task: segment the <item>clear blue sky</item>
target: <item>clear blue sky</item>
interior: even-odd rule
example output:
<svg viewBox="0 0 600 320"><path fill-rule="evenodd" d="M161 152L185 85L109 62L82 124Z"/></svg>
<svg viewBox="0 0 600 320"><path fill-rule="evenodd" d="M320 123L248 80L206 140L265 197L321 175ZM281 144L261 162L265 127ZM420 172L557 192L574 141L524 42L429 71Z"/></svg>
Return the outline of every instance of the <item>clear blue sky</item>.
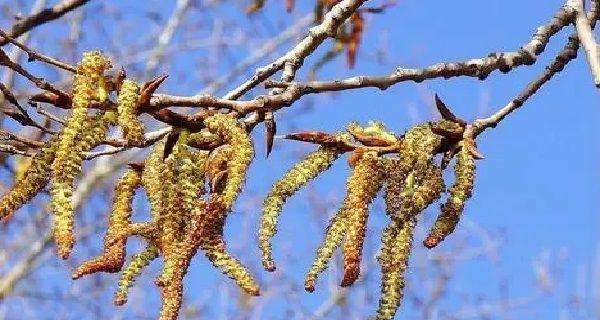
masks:
<svg viewBox="0 0 600 320"><path fill-rule="evenodd" d="M592 281L598 250L599 214L599 95L593 84L581 51L580 56L523 107L496 128L479 136L479 149L487 158L478 162L476 187L457 235L449 238L438 248L428 253L420 247L411 261L416 268L424 255L450 251L461 244L481 248L481 237L466 235L480 229L503 240L496 259L477 257L461 261L452 273L449 293L442 301L439 317L443 319L444 310L459 310L465 301L496 300L507 292L512 299L526 299L536 292L534 264L546 254L553 262L560 261L558 284L552 298L543 298L514 311L505 319L592 319L585 314L574 315L564 311L576 292L585 292L584 308L591 311L600 298L597 287L599 275ZM384 14L369 16L356 68L348 71L342 58L328 64L318 76L323 80L362 74L389 74L396 66L419 67L438 62L481 57L496 51L516 50L529 39L539 25L546 23L563 2L559 0L539 1L498 0L432 1L403 0ZM539 74L562 46L571 28L558 34L535 66L524 66L507 75L495 72L484 82L474 79L433 80L422 84L406 83L397 85L383 92L368 88L340 94L307 97L282 113L280 129L282 133L300 129L338 130L350 121L382 120L395 131L401 132L413 124L434 118L431 105L433 93L437 93L457 114L468 120L487 115L504 105ZM253 236L240 247L232 248L249 264L266 287L278 281L287 281L301 288L303 277L323 236L322 225L333 212L315 217L308 205L308 192L303 191L286 205L275 252L284 263L278 263L282 273L293 278L284 280L261 270L256 242ZM245 199L264 196L270 186L308 147L298 142L279 142L273 155L266 161L261 148L250 173ZM203 258L197 258L187 279L185 291L189 302L207 299L215 315L223 305L222 285L234 293L233 284L210 267ZM191 61L207 54L201 50L179 52L162 70L177 73L192 69L191 75L180 83L172 76L164 87L165 91L181 94L193 94L202 88L195 77L202 73ZM371 264L366 281L376 299L378 295L379 269L373 262L373 255L379 244L379 230L386 221L379 202L371 212L371 233L365 260ZM310 187L322 200L342 198L347 170L342 158L334 168ZM247 235L238 233L247 222L255 231L261 203L245 203L229 217L228 236L234 244ZM275 34L290 23L279 0L269 0L274 5L265 12L273 17L260 30L262 35ZM320 305L328 296L326 275L313 295L298 291L302 305L309 311ZM266 313L274 319L303 317L285 315L284 296L269 296ZM110 43L97 41L103 37L94 32L85 39L82 51L98 47L111 51ZM114 6L125 8L124 19L138 19L142 14L134 9L143 1L128 1ZM254 26L236 5L221 10L221 14L236 15L239 26ZM223 58L221 67L224 71L249 53L240 49ZM428 284L427 280L411 270L407 292ZM406 300L396 319L414 319L413 304ZM114 30L105 25L108 35L136 38L137 30ZM302 2L291 17L298 17L310 12L312 1ZM172 11L172 2L150 1L156 10ZM216 18L194 12L190 19L199 19L209 26ZM438 206L432 206L421 223L428 226ZM214 294L206 296L203 287L218 284ZM156 303L157 293L150 283L145 283L151 297ZM365 314L372 314L376 305L371 302L364 307ZM255 139L262 141L262 130L256 130ZM351 294L351 299L361 300L360 294ZM56 277L68 278L69 270ZM338 309L330 318L341 317ZM283 259L284 248L291 258ZM199 30L198 38L209 33ZM307 70L314 59L304 65ZM420 246L422 234L415 243ZM155 302L149 308L158 309Z"/></svg>

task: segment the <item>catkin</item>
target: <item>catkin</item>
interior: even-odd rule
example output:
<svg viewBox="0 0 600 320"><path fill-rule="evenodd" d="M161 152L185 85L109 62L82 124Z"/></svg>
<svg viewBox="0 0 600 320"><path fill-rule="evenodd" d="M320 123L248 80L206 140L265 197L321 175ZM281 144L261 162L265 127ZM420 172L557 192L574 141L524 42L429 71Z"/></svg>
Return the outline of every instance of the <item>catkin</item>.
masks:
<svg viewBox="0 0 600 320"><path fill-rule="evenodd" d="M11 214L33 198L38 193L46 186L50 177L50 166L54 160L61 134L57 134L45 144L37 154L33 158L23 177L16 182L9 192L4 195L0 201L0 220Z"/></svg>
<svg viewBox="0 0 600 320"><path fill-rule="evenodd" d="M381 289L381 294L377 314L375 319L380 320L392 320L402 300L405 283L405 274L410 256L412 244L414 229L417 219L413 217L407 221L392 220L389 226L385 228L381 238L383 244L380 255L378 259L380 263L382 272Z"/></svg>
<svg viewBox="0 0 600 320"><path fill-rule="evenodd" d="M139 94L139 86L134 81L128 80L124 80L121 87L118 97L117 109L118 113L118 123L122 128L125 139L129 145L140 147L144 144L145 140L144 133L144 127L140 120L137 118L136 114L138 106Z"/></svg>
<svg viewBox="0 0 600 320"><path fill-rule="evenodd" d="M311 153L292 168L286 172L284 176L273 185L263 204L262 217L258 237L259 243L259 247L262 253L262 259L264 267L270 271L275 271L275 264L272 257L272 250L271 239L277 232L277 221L285 201L310 181L329 168L332 164L339 156L339 152L332 148L322 148Z"/></svg>
<svg viewBox="0 0 600 320"><path fill-rule="evenodd" d="M89 126L87 110L92 100L105 99L107 95L106 83L104 79L104 73L110 66L110 60L97 51L85 52L81 61L77 66L77 70L73 84L72 113L61 132L54 161L51 166L52 170L52 195L51 206L55 215L53 234L59 255L64 259L68 257L75 242L73 234L73 211L71 200L74 179L79 173L81 169L81 152L89 151L87 143L95 142L96 137L89 137L94 128ZM83 142L83 139L93 140Z"/></svg>
<svg viewBox="0 0 600 320"><path fill-rule="evenodd" d="M341 286L349 286L358 278L360 271L360 263L366 230L368 214L368 207L375 197L382 185L383 171L382 163L379 158L376 152L365 152L357 162L352 173L347 182L347 193L344 201L343 206L348 212L348 229L343 249L344 257L344 273Z"/></svg>
<svg viewBox="0 0 600 320"><path fill-rule="evenodd" d="M457 154L456 159L456 163L454 168L455 174L455 181L449 192L448 198L441 208L442 212L438 217L431 229L429 234L425 240L424 245L429 248L435 247L438 244L454 231L458 223L466 202L471 197L474 184L475 172L475 160L467 145L470 141L463 140L460 144L460 149Z"/></svg>
<svg viewBox="0 0 600 320"><path fill-rule="evenodd" d="M103 80L105 70L110 67L110 61L98 51L85 52L82 60L77 66L77 72L74 77L73 85L72 112L63 129L60 141L57 150L56 159L52 165L52 170L55 175L62 172L66 175L73 173L68 171L72 166L71 162L73 158L78 156L73 154L77 143L78 137L85 129L89 104L98 96L98 88L106 84ZM101 92L107 89L100 89Z"/></svg>
<svg viewBox="0 0 600 320"><path fill-rule="evenodd" d="M69 152L62 160L58 158L58 152L53 164L51 198L50 204L54 215L54 221L53 234L57 247L58 254L64 259L68 257L75 242L73 231L74 217L74 210L72 203L73 186L76 178L81 171L82 163L84 159L84 152L89 151L100 143L105 139L108 126L112 118L111 113L101 113L90 118L84 123L83 130L76 137L77 142ZM56 165L57 161L64 161L64 165ZM58 172L56 167L60 168Z"/></svg>
<svg viewBox="0 0 600 320"><path fill-rule="evenodd" d="M222 234L218 237L209 237L203 241L201 246L204 251L206 256L213 265L218 268L226 275L235 281L237 285L247 293L254 296L258 296L260 293L258 285L246 267L241 264L240 261L235 258L225 251L225 244L222 239Z"/></svg>
<svg viewBox="0 0 600 320"><path fill-rule="evenodd" d="M163 164L163 156L165 144L163 140L156 144L151 152L146 159L144 164L144 168L142 176L142 183L147 195L150 205L152 220L156 222L163 208L163 190L162 179L156 178L162 176Z"/></svg>
<svg viewBox="0 0 600 320"><path fill-rule="evenodd" d="M126 242L130 226L130 219L132 211L132 204L135 192L141 182L141 172L130 168L116 184L112 210L110 215L108 227L104 240L104 251L101 256L86 262L76 269L72 276L74 280L84 275L102 271L111 273L120 271L124 262L126 251Z"/></svg>
<svg viewBox="0 0 600 320"><path fill-rule="evenodd" d="M153 260L157 258L159 254L159 250L156 246L148 245L143 252L140 253L133 256L130 263L125 268L118 283L118 287L115 294L114 301L114 305L122 305L126 303L129 289L133 284L143 269L149 265Z"/></svg>
<svg viewBox="0 0 600 320"><path fill-rule="evenodd" d="M318 275L326 269L329 260L346 236L346 242L344 246L344 277L341 285L348 286L358 277L363 244L368 213L368 206L381 186L381 179L383 172L380 161L376 153L359 150L353 152L351 164L355 166L346 184L347 193L341 207L331 221L326 232L325 239L318 249L315 259L305 278L305 290L313 292Z"/></svg>
<svg viewBox="0 0 600 320"><path fill-rule="evenodd" d="M341 208L334 216L331 220L327 228L324 240L317 250L316 256L310 268L305 277L305 290L309 292L314 292L317 277L327 268L328 262L336 249L341 245L347 230L348 224L348 211Z"/></svg>
<svg viewBox="0 0 600 320"><path fill-rule="evenodd" d="M227 167L227 183L220 194L225 207L230 210L242 187L246 177L246 171L254 156L254 151L252 141L245 129L232 115L224 114L216 114L206 119L204 122L207 128L212 132L222 137L227 144L231 146L233 153Z"/></svg>

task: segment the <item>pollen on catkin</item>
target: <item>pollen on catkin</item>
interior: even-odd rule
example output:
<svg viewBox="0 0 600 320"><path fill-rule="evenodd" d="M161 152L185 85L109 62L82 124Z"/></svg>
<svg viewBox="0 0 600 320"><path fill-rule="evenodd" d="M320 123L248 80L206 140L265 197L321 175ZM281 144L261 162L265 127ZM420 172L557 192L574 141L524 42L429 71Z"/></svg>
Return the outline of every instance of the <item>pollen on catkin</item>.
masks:
<svg viewBox="0 0 600 320"><path fill-rule="evenodd" d="M118 123L122 128L124 137L128 144L133 146L142 147L145 141L144 132L144 127L140 120L136 116L138 106L139 94L139 87L136 82L129 80L124 80L119 91L117 107L118 115Z"/></svg>
<svg viewBox="0 0 600 320"><path fill-rule="evenodd" d="M71 200L74 177L79 174L81 163L81 153L87 149L86 141L82 143L82 139L90 139L89 135L93 129L88 127L90 123L87 112L89 105L93 100L104 99L106 95L101 92L106 92L104 77L104 71L110 67L110 60L97 51L84 53L82 60L77 66L77 71L74 77L73 85L72 112L61 132L54 161L51 166L52 170L52 197L51 206L55 215L53 233L59 255L64 259L68 257L75 242L73 234L73 211ZM90 137L94 139L98 137Z"/></svg>
<svg viewBox="0 0 600 320"><path fill-rule="evenodd" d="M102 255L96 258L86 262L76 269L72 276L74 280L84 275L99 272L107 272L111 273L120 271L125 260L126 248L125 248L130 226L130 219L132 211L132 204L135 193L141 182L141 171L130 168L117 183L115 189L112 211L109 217L108 229L104 238L104 251Z"/></svg>
<svg viewBox="0 0 600 320"><path fill-rule="evenodd" d="M133 284L144 268L148 266L151 262L157 258L159 254L159 250L156 246L148 245L144 251L133 256L130 262L123 271L114 297L114 305L122 305L126 303L129 289Z"/></svg>
<svg viewBox="0 0 600 320"><path fill-rule="evenodd" d="M70 165L69 160L73 158L74 147L77 143L78 135L82 133L87 119L87 110L91 102L97 98L98 88L107 85L104 81L104 73L110 66L110 60L102 55L98 50L84 53L82 60L77 66L77 71L74 77L72 88L72 114L68 119L62 131L61 138L57 150L56 159L52 165L52 171L55 173L60 172Z"/></svg>
<svg viewBox="0 0 600 320"><path fill-rule="evenodd" d="M46 142L39 152L35 155L22 178L16 181L12 188L0 200L0 220L11 214L28 202L47 185L50 177L50 166L54 160L60 138L60 134L56 134L53 138Z"/></svg>
<svg viewBox="0 0 600 320"><path fill-rule="evenodd" d="M313 152L309 153L306 157L285 173L283 177L274 184L268 194L263 203L262 215L258 238L264 267L269 271L275 271L275 264L272 257L272 250L271 239L277 232L277 221L286 200L290 197L310 181L315 178L321 173L327 170L339 156L339 151L333 148L321 148Z"/></svg>
<svg viewBox="0 0 600 320"><path fill-rule="evenodd" d="M348 180L346 185L347 193L344 201L343 206L348 212L349 223L343 250L344 256L344 270L341 286L349 286L357 279L360 273L360 264L367 225L367 220L369 212L369 206L375 197L378 191L381 187L384 173L382 163L376 152L363 152L361 157L356 163L351 175Z"/></svg>
<svg viewBox="0 0 600 320"><path fill-rule="evenodd" d="M404 288L406 283L405 274L408 264L412 247L413 235L416 222L416 218L414 217L406 221L400 221L393 219L390 223L384 230L382 236L382 245L381 253L378 259L380 263L382 272L381 287L381 294L377 314L375 319L380 320L392 320L396 313L402 300Z"/></svg>
<svg viewBox="0 0 600 320"><path fill-rule="evenodd" d="M254 150L252 141L246 130L237 120L234 116L227 114L216 114L206 119L204 123L210 131L222 137L227 144L231 146L233 153L227 167L227 182L221 193L222 200L226 208L230 209L238 195L245 181L247 169L251 162L254 156Z"/></svg>
<svg viewBox="0 0 600 320"><path fill-rule="evenodd" d="M259 287L248 270L241 262L225 251L225 244L222 239L222 235L218 237L209 237L203 241L201 246L204 251L206 256L213 265L221 270L226 275L236 282L236 284L248 294L250 295L257 296L260 294Z"/></svg>
<svg viewBox="0 0 600 320"><path fill-rule="evenodd" d="M457 225L464 209L465 203L471 196L474 185L475 171L475 159L473 155L469 150L468 144L473 142L467 139L459 142L459 150L456 156L456 161L454 169L455 175L455 181L449 192L448 200L442 205L441 212L431 229L429 234L423 244L429 248L434 247L442 241L453 232Z"/></svg>
<svg viewBox="0 0 600 320"><path fill-rule="evenodd" d="M80 133L76 135L76 143L70 151L61 159L58 158L58 152L53 164L51 198L50 204L54 215L54 221L53 234L56 244L58 253L64 260L68 257L75 242L73 231L74 210L71 197L73 193L74 181L81 171L81 166L84 159L84 153L91 150L105 139L108 127L111 117L109 113L100 113L90 117L85 122ZM56 165L56 161L64 161L64 165ZM67 127L61 133L61 137ZM56 167L61 169L56 171Z"/></svg>

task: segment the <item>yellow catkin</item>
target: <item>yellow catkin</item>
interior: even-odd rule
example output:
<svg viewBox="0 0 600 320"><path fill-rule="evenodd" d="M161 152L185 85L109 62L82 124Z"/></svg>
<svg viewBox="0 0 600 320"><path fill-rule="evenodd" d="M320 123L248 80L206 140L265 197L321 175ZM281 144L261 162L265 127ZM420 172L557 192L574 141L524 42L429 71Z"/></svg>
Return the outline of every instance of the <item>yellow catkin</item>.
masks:
<svg viewBox="0 0 600 320"><path fill-rule="evenodd" d="M176 198L177 194L176 189L177 185L176 182L177 174L176 176L175 159L173 152L161 165L162 171L160 178L155 177L161 185L163 194L163 205L162 209L158 215L157 226L160 231L160 240L162 253L164 260L163 272L157 283L161 286L165 286L167 281L172 277L176 270L177 266L179 225L178 214L180 214L180 199Z"/></svg>
<svg viewBox="0 0 600 320"><path fill-rule="evenodd" d="M105 70L110 67L110 61L98 51L85 52L82 60L77 66L77 72L74 78L72 90L73 91L72 106L72 114L63 128L60 142L57 151L56 159L52 165L52 169L55 174L63 171L69 166L69 162L73 157L73 151L77 142L78 136L84 129L85 123L87 119L87 110L91 102L97 98L98 94L98 87L106 84L103 80Z"/></svg>
<svg viewBox="0 0 600 320"><path fill-rule="evenodd" d="M440 197L444 189L444 183L441 170L430 160L421 165L416 166L419 170L412 170L408 173L404 173L405 169L401 167L400 162L395 159L386 159L386 191L385 195L386 211L392 218L404 221L421 212Z"/></svg>
<svg viewBox="0 0 600 320"><path fill-rule="evenodd" d="M466 145L469 141L464 140L459 144L460 149L456 156L456 163L454 168L455 174L455 181L449 192L448 198L442 206L442 211L432 227L428 236L424 242L424 245L429 248L435 247L438 244L454 231L464 209L465 203L471 196L474 184L475 172L475 160L472 154Z"/></svg>
<svg viewBox="0 0 600 320"><path fill-rule="evenodd" d="M152 245L148 245L144 251L133 256L130 262L124 270L118 283L118 287L115 294L114 301L115 305L122 305L126 303L129 289L133 284L144 268L159 256L159 249Z"/></svg>
<svg viewBox="0 0 600 320"><path fill-rule="evenodd" d="M377 312L375 319L380 320L392 320L402 300L405 283L405 274L410 256L412 244L414 229L417 219L413 217L407 221L401 222L394 220L385 229L382 236L382 245L381 253L378 259L381 265L382 274L381 287L381 295Z"/></svg>
<svg viewBox="0 0 600 320"><path fill-rule="evenodd" d="M51 200L50 203L54 216L54 221L53 234L59 255L64 259L68 257L74 244L73 225L74 213L71 201L73 190L74 181L81 171L81 167L84 157L84 152L89 151L100 143L105 139L109 124L111 124L112 114L107 112L106 114L101 113L90 118L84 123L83 130L77 137L77 142L69 152L67 157L62 159L65 163L57 167L62 168L58 171L53 167L52 178ZM59 161L58 154L54 160L53 166ZM64 131L61 134L61 139Z"/></svg>
<svg viewBox="0 0 600 320"><path fill-rule="evenodd" d="M81 149L87 146L80 141L86 139L92 130L88 129L89 121L87 110L91 101L106 98L106 88L100 88L107 85L104 79L104 73L110 66L110 61L98 51L85 52L82 60L77 66L77 70L73 84L72 113L61 132L61 137L56 152L55 158L51 166L52 170L52 199L51 203L55 217L55 226L53 231L59 255L63 258L68 258L74 242L72 231L73 209L71 205L72 187L73 182L81 167Z"/></svg>
<svg viewBox="0 0 600 320"><path fill-rule="evenodd" d="M329 168L334 161L339 157L339 152L331 148L322 148L309 154L288 171L286 172L284 176L273 185L269 193L263 203L262 217L258 237L264 267L270 271L275 271L275 264L272 257L272 250L271 239L277 232L277 221L285 201L310 181Z"/></svg>
<svg viewBox="0 0 600 320"><path fill-rule="evenodd" d="M22 178L15 183L9 192L4 195L0 201L0 220L11 214L29 201L46 186L50 177L50 166L54 160L60 138L60 134L56 134L53 138L46 142L39 152L35 155Z"/></svg>
<svg viewBox="0 0 600 320"><path fill-rule="evenodd" d="M118 110L118 123L122 128L125 139L129 145L140 147L143 146L145 140L144 135L144 129L143 125L136 115L139 97L139 86L134 81L128 80L124 80L121 87L118 97L117 112Z"/></svg>
<svg viewBox="0 0 600 320"><path fill-rule="evenodd" d="M171 177L172 181L165 184L165 204L165 213L170 215L165 218L165 226L168 222L169 228L162 228L163 234L162 243L165 260L165 265L161 276L158 281L159 284L178 286L170 282L182 281L187 269L188 264L184 240L191 224L194 213L204 191L204 162L208 156L206 152L202 151L194 154L185 144L184 139L180 139L174 148L173 152L166 161L167 165L174 167L168 172L173 172ZM172 227L177 231L172 235L164 233ZM182 270L184 264L186 270Z"/></svg>
<svg viewBox="0 0 600 320"><path fill-rule="evenodd" d="M366 233L369 205L375 197L382 185L383 175L383 168L382 163L376 152L364 152L357 162L352 173L347 182L346 188L347 192L343 207L349 212L348 217L349 221L347 234L343 249L344 257L344 273L341 286L349 286L358 278L360 271L360 263L364 241Z"/></svg>
<svg viewBox="0 0 600 320"><path fill-rule="evenodd" d="M212 132L222 137L227 144L231 146L233 153L227 167L227 182L221 194L222 200L227 209L231 208L241 189L245 180L247 170L254 156L254 151L252 141L245 129L232 115L220 114L216 114L206 119L204 122L207 128Z"/></svg>
<svg viewBox="0 0 600 320"><path fill-rule="evenodd" d="M345 265L343 285L349 285L358 277L360 260L368 210L368 206L381 186L382 167L376 153L358 150L353 153L354 168L346 184L347 191L346 196L341 207L331 221L327 229L324 241L317 250L316 257L305 278L305 290L310 292L314 291L316 279L327 267L328 262L336 249L340 246L346 235L347 240L344 250Z"/></svg>
<svg viewBox="0 0 600 320"><path fill-rule="evenodd" d="M246 267L241 264L240 261L235 258L225 251L225 244L222 239L222 235L219 237L209 237L203 241L201 246L204 251L206 256L212 263L215 267L219 268L222 272L235 281L237 285L247 293L254 296L259 296L259 289L258 285Z"/></svg>
<svg viewBox="0 0 600 320"><path fill-rule="evenodd" d="M161 142L156 143L152 151L145 160L143 173L142 176L142 183L147 195L150 205L152 220L156 221L162 210L163 204L163 188L160 177L162 177L163 163L163 156L165 144L162 140Z"/></svg>
<svg viewBox="0 0 600 320"><path fill-rule="evenodd" d="M331 220L326 231L325 237L322 243L317 250L316 256L310 268L305 277L305 290L309 292L314 291L317 277L327 268L328 262L336 249L341 245L347 230L348 224L348 211L341 208L334 216Z"/></svg>
<svg viewBox="0 0 600 320"><path fill-rule="evenodd" d="M135 192L141 182L141 172L130 168L116 184L112 210L109 220L108 229L104 238L104 251L102 255L83 264L75 270L72 276L75 280L85 275L101 271L104 272L117 272L121 270L124 262L126 251L126 242L130 226L130 219L132 211L132 204Z"/></svg>

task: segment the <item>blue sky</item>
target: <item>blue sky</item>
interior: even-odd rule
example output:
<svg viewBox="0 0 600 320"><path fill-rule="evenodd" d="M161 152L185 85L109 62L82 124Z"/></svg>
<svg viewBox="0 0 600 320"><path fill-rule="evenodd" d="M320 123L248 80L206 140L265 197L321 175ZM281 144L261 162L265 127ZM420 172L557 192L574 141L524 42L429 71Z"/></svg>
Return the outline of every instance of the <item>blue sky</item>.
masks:
<svg viewBox="0 0 600 320"><path fill-rule="evenodd" d="M466 300L482 297L496 301L507 291L516 300L536 293L533 265L547 254L553 262L559 261L559 281L554 294L511 312L505 319L592 319L589 315L565 312L574 292L585 292L584 309L591 310L600 297L591 285L598 250L599 202L599 95L593 84L582 51L580 56L518 111L478 138L479 149L487 158L478 162L476 187L457 236L450 237L438 248L428 253L419 248L411 261L419 265L421 257L451 250L465 236L469 246L480 247L480 238L468 234L479 228L503 240L496 259L477 257L460 262L452 274L449 294L442 300L439 315L460 309ZM369 16L356 68L348 71L342 57L327 65L319 74L319 79L331 79L363 74L377 75L389 73L396 67L422 67L438 62L482 57L491 52L516 50L529 39L538 26L547 22L564 2L556 0L540 1L497 0L431 1L403 0L383 14ZM572 28L566 28L554 38L535 66L521 67L507 75L495 72L485 81L468 78L428 81L421 84L401 83L385 91L365 89L343 93L305 97L294 106L281 112L279 129L282 133L301 129L338 130L350 121L382 120L394 131L401 132L418 122L438 117L432 110L432 97L435 92L459 115L467 120L488 115L508 102L538 75L563 45ZM254 236L239 233L247 222L255 231L261 204L248 200L263 197L271 184L302 154L312 149L300 143L282 141L267 161L261 148L250 172L245 196L229 219L228 236L234 244L248 236L243 246L234 248L253 269L266 287L278 280L277 276L260 270ZM292 199L285 208L275 253L281 259L284 251L293 256L279 266L299 287L323 233L322 227L335 208L328 209L327 216L313 214L307 200L310 193L305 190ZM207 299L216 315L223 306L222 286L234 293L233 285L202 259L196 259L186 284L188 301ZM194 94L202 88L198 80L202 72L193 61L208 54L199 49L179 52L158 70L184 76L171 76L163 88L167 93ZM269 0L274 4L263 13L270 16L267 24L245 17L238 5L225 5L219 14L235 16L236 24L230 28L254 28L262 36L274 35L290 23L290 17L299 17L311 11L311 1L304 2L289 16L277 0ZM342 198L347 170L343 158L332 169L309 187L321 200ZM371 263L379 242L379 230L386 221L379 202L374 204L370 220L372 229L365 260ZM312 295L299 290L299 299L307 310L316 309L328 296L326 275L320 283L323 288ZM115 30L106 24L106 34L125 42L130 36L134 45L154 38L136 35L137 30ZM80 51L98 47L110 51L111 46L96 29L84 38ZM282 297L269 297L266 314L276 320L286 317ZM123 19L134 25L143 14L136 9L141 0L114 5L125 10ZM246 47L226 53L218 66L225 71L248 54ZM378 296L378 267L372 266L366 280L372 293ZM189 18L201 21L198 25L210 25L216 18L194 11ZM411 270L407 292L427 283ZM413 319L412 304L406 301L397 319ZM155 10L172 11L171 2L149 1ZM204 296L198 288L217 285L220 293ZM438 206L431 206L421 224L428 226ZM67 29L49 26L44 31L59 37ZM303 78L315 59L308 59L298 77ZM367 315L376 309L371 301L364 308ZM196 35L200 39L210 33L200 28ZM262 142L262 130L255 130L255 139ZM316 56L322 55L332 43L326 43ZM336 310L330 317L341 317L342 311ZM185 41L179 33L174 41ZM146 288L154 289L147 278ZM362 299L357 292L351 299ZM69 271L57 277L68 277ZM415 243L420 246L422 235Z"/></svg>

